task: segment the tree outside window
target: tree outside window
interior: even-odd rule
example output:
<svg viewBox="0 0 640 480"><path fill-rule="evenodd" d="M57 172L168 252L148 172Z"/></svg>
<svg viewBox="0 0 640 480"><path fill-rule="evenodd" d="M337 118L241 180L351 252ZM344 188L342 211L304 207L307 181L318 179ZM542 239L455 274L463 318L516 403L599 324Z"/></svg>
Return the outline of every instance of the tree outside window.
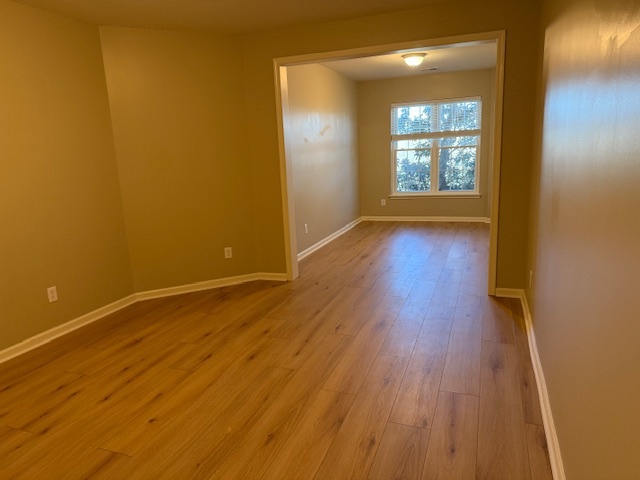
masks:
<svg viewBox="0 0 640 480"><path fill-rule="evenodd" d="M397 195L421 195L448 192L477 192L477 179L481 125L481 98L472 98L410 104L394 105L391 109L391 136L393 193Z"/></svg>

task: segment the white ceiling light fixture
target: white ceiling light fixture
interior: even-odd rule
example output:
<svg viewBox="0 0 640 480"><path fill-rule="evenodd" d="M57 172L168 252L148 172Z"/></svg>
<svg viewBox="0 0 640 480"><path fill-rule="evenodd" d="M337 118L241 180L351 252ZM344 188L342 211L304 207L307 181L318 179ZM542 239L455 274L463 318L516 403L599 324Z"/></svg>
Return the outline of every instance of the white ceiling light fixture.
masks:
<svg viewBox="0 0 640 480"><path fill-rule="evenodd" d="M407 66L413 67L416 67L420 65L423 61L426 56L426 53L412 53L408 54L402 55L402 57Z"/></svg>

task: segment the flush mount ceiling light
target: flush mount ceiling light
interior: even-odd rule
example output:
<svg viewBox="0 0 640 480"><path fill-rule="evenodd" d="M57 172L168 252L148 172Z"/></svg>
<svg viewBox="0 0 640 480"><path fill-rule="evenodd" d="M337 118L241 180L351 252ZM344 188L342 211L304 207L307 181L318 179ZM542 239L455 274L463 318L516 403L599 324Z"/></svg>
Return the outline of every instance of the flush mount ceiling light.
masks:
<svg viewBox="0 0 640 480"><path fill-rule="evenodd" d="M408 54L402 55L402 57L407 66L415 67L419 66L423 61L426 55L426 53L412 53Z"/></svg>

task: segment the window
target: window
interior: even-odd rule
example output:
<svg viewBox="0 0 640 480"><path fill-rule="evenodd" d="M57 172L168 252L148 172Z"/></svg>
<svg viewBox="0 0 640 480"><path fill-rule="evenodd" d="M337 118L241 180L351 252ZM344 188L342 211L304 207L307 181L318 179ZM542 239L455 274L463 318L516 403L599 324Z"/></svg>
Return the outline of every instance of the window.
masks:
<svg viewBox="0 0 640 480"><path fill-rule="evenodd" d="M417 195L478 194L478 169L481 126L481 98L467 98L439 101L392 105L391 110L392 190L392 194L406 196Z"/></svg>

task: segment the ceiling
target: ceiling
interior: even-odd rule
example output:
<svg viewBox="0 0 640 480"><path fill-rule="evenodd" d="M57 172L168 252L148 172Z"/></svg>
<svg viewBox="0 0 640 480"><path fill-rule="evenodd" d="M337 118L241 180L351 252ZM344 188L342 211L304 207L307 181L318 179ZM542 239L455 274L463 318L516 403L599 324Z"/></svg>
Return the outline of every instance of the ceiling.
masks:
<svg viewBox="0 0 640 480"><path fill-rule="evenodd" d="M497 46L494 41L490 42L443 46L420 49L405 50L388 54L342 60L324 62L320 63L356 81L364 81L436 73L485 69L496 67ZM408 67L402 59L402 54L410 52L422 52L427 54L422 64L417 67Z"/></svg>
<svg viewBox="0 0 640 480"><path fill-rule="evenodd" d="M445 3L452 0L248 0L14 0L20 3L39 8L95 24L126 27L172 29L206 29L224 33L246 33L274 28L345 19L418 8L437 3Z"/></svg>
<svg viewBox="0 0 640 480"><path fill-rule="evenodd" d="M204 29L220 33L249 33L268 29L352 18L418 8L433 4L445 3L453 0L239 0L13 0L17 2L94 24L120 27L199 30ZM327 62L323 64L355 80L359 81L434 73L428 67L437 67L436 73L442 72L491 68L495 66L496 52L494 42L481 44L447 46L400 51L389 54ZM415 68L407 67L401 60L401 54L412 51L427 52L423 65Z"/></svg>

